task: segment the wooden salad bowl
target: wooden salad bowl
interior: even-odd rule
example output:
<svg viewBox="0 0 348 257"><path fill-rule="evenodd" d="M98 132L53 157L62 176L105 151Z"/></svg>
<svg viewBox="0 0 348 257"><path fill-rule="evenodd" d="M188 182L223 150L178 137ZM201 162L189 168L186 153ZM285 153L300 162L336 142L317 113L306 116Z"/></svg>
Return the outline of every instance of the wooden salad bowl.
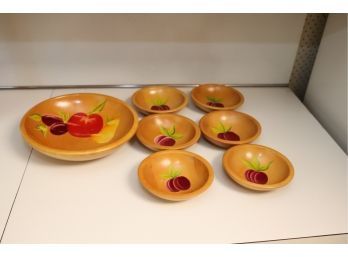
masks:
<svg viewBox="0 0 348 257"><path fill-rule="evenodd" d="M106 95L91 93L78 93L59 96L43 101L30 109L23 117L20 124L20 130L25 140L36 150L51 157L64 160L75 161L82 161L95 159L103 157L109 154L116 148L131 139L135 133L138 125L138 118L136 112L124 102L116 98Z"/></svg>

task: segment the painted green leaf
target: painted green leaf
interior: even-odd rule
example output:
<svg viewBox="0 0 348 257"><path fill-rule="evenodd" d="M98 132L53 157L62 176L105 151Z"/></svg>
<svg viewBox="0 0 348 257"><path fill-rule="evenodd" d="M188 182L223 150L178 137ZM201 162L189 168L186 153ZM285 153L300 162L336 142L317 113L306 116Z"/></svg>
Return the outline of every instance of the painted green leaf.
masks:
<svg viewBox="0 0 348 257"><path fill-rule="evenodd" d="M180 139L184 136L183 135L179 133L175 133L177 134L170 136L176 140Z"/></svg>
<svg viewBox="0 0 348 257"><path fill-rule="evenodd" d="M106 103L106 98L105 100L95 107L89 114L92 114L101 112L104 108Z"/></svg>
<svg viewBox="0 0 348 257"><path fill-rule="evenodd" d="M68 121L70 117L69 113L66 113L62 111L59 112L60 119L61 117L64 123L68 122Z"/></svg>
<svg viewBox="0 0 348 257"><path fill-rule="evenodd" d="M217 126L212 128L213 133L217 134L222 133L224 133L230 131L232 127L231 126L226 128L224 124L221 122L219 122Z"/></svg>
<svg viewBox="0 0 348 257"><path fill-rule="evenodd" d="M210 96L208 96L206 97L208 101L215 103L218 103L222 101L222 98L218 98Z"/></svg>
<svg viewBox="0 0 348 257"><path fill-rule="evenodd" d="M116 119L110 119L108 120L107 120L106 124L108 125L112 125L116 124Z"/></svg>
<svg viewBox="0 0 348 257"><path fill-rule="evenodd" d="M158 106L164 105L167 101L167 99L161 98L153 98L155 99L151 99L153 100L151 101L153 105Z"/></svg>
<svg viewBox="0 0 348 257"><path fill-rule="evenodd" d="M268 170L271 165L273 162L274 161L270 161L269 163L264 165L260 165L260 167L259 171L264 171Z"/></svg>
<svg viewBox="0 0 348 257"><path fill-rule="evenodd" d="M255 167L253 162L246 160L242 160L242 161L244 164L246 166L250 169L256 170L256 167Z"/></svg>
<svg viewBox="0 0 348 257"><path fill-rule="evenodd" d="M179 176L181 172L181 170L172 166L169 166L166 172L162 174L161 175L162 178L167 179L171 179Z"/></svg>
<svg viewBox="0 0 348 257"><path fill-rule="evenodd" d="M47 126L43 124L39 124L36 128L38 130L46 137L48 131L48 127Z"/></svg>
<svg viewBox="0 0 348 257"><path fill-rule="evenodd" d="M212 130L212 132L216 134L217 134L221 133L219 129L214 127L210 129Z"/></svg>
<svg viewBox="0 0 348 257"><path fill-rule="evenodd" d="M39 114L33 114L29 116L29 118L37 122L40 122L41 120L41 115Z"/></svg>
<svg viewBox="0 0 348 257"><path fill-rule="evenodd" d="M251 162L255 168L255 169L257 172L260 168L260 160L259 162L258 158L254 157L251 161Z"/></svg>
<svg viewBox="0 0 348 257"><path fill-rule="evenodd" d="M160 130L161 134L166 135L164 136L169 136L169 133L167 129L163 127L160 127Z"/></svg>

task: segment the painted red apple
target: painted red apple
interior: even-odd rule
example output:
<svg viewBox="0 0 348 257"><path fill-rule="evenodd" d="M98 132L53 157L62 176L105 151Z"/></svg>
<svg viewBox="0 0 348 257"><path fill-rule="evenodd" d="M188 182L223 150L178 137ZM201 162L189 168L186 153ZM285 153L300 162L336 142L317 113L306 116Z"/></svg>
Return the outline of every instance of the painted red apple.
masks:
<svg viewBox="0 0 348 257"><path fill-rule="evenodd" d="M167 105L161 104L163 105L155 105L151 106L151 110L160 110L158 111L166 110L170 110L170 107Z"/></svg>
<svg viewBox="0 0 348 257"><path fill-rule="evenodd" d="M102 111L105 106L106 102L106 100L105 100L97 106L90 112L87 114L82 112L76 113L70 117L70 118L67 123L68 125L68 130L71 135L77 137L89 137L94 134L98 134L102 129L104 124L103 123L103 119L98 113Z"/></svg>
<svg viewBox="0 0 348 257"><path fill-rule="evenodd" d="M170 107L167 105L166 104L167 100L163 98L157 97L159 98L152 99L151 102L152 103L151 110L155 110L159 111L170 110Z"/></svg>
<svg viewBox="0 0 348 257"><path fill-rule="evenodd" d="M221 122L218 123L220 124L216 127L212 128L212 130L216 135L217 133L217 137L224 140L235 141L240 141L240 137L236 133L231 131L231 128L233 127L228 127L226 128L224 124Z"/></svg>
<svg viewBox="0 0 348 257"><path fill-rule="evenodd" d="M209 96L207 96L207 100L208 100L207 104L210 106L214 107L218 107L223 108L224 106L224 105L222 102L221 104L222 98L218 98Z"/></svg>
<svg viewBox="0 0 348 257"><path fill-rule="evenodd" d="M103 119L100 115L95 113L89 115L85 113L74 113L76 114L72 115L68 121L68 130L71 135L77 137L89 137L93 134L97 134L98 133L102 130L103 126Z"/></svg>
<svg viewBox="0 0 348 257"><path fill-rule="evenodd" d="M172 192L177 192L185 190L187 190L191 187L191 183L189 179L187 177L179 175L181 174L180 170L172 167L169 167L169 171L162 175L163 178L167 179L166 184L167 188Z"/></svg>
<svg viewBox="0 0 348 257"><path fill-rule="evenodd" d="M160 127L160 130L161 134L156 136L154 139L154 143L163 146L171 146L175 145L176 141L177 140L183 137L182 136L182 135L176 132L175 125L173 127L168 129L163 127Z"/></svg>
<svg viewBox="0 0 348 257"><path fill-rule="evenodd" d="M249 169L245 171L245 178L249 181L253 183L262 184L266 184L268 181L268 176L264 171L268 170L272 163L272 161L267 164L263 165L260 162L257 158L252 159L254 160L245 160L243 161L244 163Z"/></svg>

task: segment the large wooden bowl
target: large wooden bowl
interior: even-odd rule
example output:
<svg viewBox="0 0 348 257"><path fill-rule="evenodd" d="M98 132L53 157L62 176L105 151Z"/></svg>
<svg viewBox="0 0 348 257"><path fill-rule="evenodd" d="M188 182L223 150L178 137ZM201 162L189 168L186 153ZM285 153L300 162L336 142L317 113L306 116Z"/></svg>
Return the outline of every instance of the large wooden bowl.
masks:
<svg viewBox="0 0 348 257"><path fill-rule="evenodd" d="M31 108L23 117L20 124L20 130L24 138L33 148L42 153L54 158L73 161L82 161L100 158L109 154L117 147L126 142L135 134L138 124L138 118L136 112L124 102L111 96L91 93L79 93L55 97L44 101Z"/></svg>
<svg viewBox="0 0 348 257"><path fill-rule="evenodd" d="M202 84L194 88L191 92L191 96L194 103L198 107L204 111L209 112L217 110L233 110L237 108L244 103L244 97L239 91L228 85L214 84Z"/></svg>
<svg viewBox="0 0 348 257"><path fill-rule="evenodd" d="M160 150L173 149L183 149L188 147L196 143L200 139L201 132L197 124L190 119L180 115L172 114L154 114L143 118L139 123L136 135L140 142L147 147L151 149L156 151Z"/></svg>
<svg viewBox="0 0 348 257"><path fill-rule="evenodd" d="M200 120L199 125L202 132L205 138L212 143L220 147L227 148L236 145L244 144L249 143L253 141L260 135L261 131L261 127L259 123L256 119L251 116L247 114L235 111L216 111L205 114Z"/></svg>
<svg viewBox="0 0 348 257"><path fill-rule="evenodd" d="M294 169L290 161L283 155L277 151L268 147L250 144L246 144L233 147L226 151L223 158L223 165L226 172L233 180L242 186L252 190L263 191L273 190L287 185L292 179L294 175Z"/></svg>
<svg viewBox="0 0 348 257"><path fill-rule="evenodd" d="M172 201L180 201L189 199L198 195L205 191L212 183L214 176L212 167L205 159L198 155L193 153L181 150L167 150L154 153L142 161L138 169L138 173L139 179L144 188L154 195L160 198Z"/></svg>
<svg viewBox="0 0 348 257"><path fill-rule="evenodd" d="M146 115L150 114L167 113L174 113L179 111L187 105L188 101L187 96L181 91L171 86L147 86L140 89L134 93L132 97L132 101L135 107L142 113Z"/></svg>

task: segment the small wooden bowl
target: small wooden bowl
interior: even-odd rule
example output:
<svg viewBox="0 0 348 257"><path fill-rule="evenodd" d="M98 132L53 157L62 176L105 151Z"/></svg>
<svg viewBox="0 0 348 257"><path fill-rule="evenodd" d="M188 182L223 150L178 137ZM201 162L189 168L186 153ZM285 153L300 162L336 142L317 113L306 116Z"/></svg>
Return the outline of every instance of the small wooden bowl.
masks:
<svg viewBox="0 0 348 257"><path fill-rule="evenodd" d="M267 191L276 189L287 185L292 179L294 175L294 169L291 163L284 155L273 149L264 146L251 144L246 144L230 148L225 153L223 157L223 165L226 173L237 183L246 188L259 191ZM265 183L264 176L258 176L257 171L261 171L266 174L268 179L265 184L259 184L260 182ZM252 170L256 172L245 172L248 170Z"/></svg>
<svg viewBox="0 0 348 257"><path fill-rule="evenodd" d="M214 84L204 84L196 87L191 91L191 96L193 101L196 105L198 107L204 111L209 112L217 110L233 110L237 108L243 104L244 98L242 94L237 90L228 85Z"/></svg>
<svg viewBox="0 0 348 257"><path fill-rule="evenodd" d="M79 93L77 94L71 94L55 97L44 101L31 108L23 117L20 124L20 130L24 138L28 144L38 151L44 154L58 159L74 161L82 161L100 158L109 154L116 148L129 140L135 134L138 124L138 118L136 112L124 102L116 98L105 95L90 93Z"/></svg>
<svg viewBox="0 0 348 257"><path fill-rule="evenodd" d="M174 114L154 114L143 118L140 122L137 130L136 135L140 142L148 148L156 151L160 150L173 149L183 149L188 147L194 144L199 140L201 133L199 128L197 124L189 119L183 116Z"/></svg>
<svg viewBox="0 0 348 257"><path fill-rule="evenodd" d="M138 173L139 179L144 188L154 195L160 198L172 201L180 201L189 199L198 195L205 191L212 183L214 176L212 167L205 159L198 155L193 153L181 150L167 150L154 153L142 161L138 169Z"/></svg>
<svg viewBox="0 0 348 257"><path fill-rule="evenodd" d="M171 86L147 86L140 89L134 93L132 97L132 101L135 107L142 113L146 115L151 114L167 113L171 113L178 112L186 106L188 102L187 96L181 91Z"/></svg>
<svg viewBox="0 0 348 257"><path fill-rule="evenodd" d="M256 119L251 116L244 113L239 112L235 111L215 111L205 114L200 120L199 125L202 132L205 138L212 143L218 146L225 148L231 147L231 146L249 143L253 141L260 135L261 131L261 127L259 123ZM239 136L239 140L236 140L233 134L234 133ZM224 133L224 131L229 133Z"/></svg>

